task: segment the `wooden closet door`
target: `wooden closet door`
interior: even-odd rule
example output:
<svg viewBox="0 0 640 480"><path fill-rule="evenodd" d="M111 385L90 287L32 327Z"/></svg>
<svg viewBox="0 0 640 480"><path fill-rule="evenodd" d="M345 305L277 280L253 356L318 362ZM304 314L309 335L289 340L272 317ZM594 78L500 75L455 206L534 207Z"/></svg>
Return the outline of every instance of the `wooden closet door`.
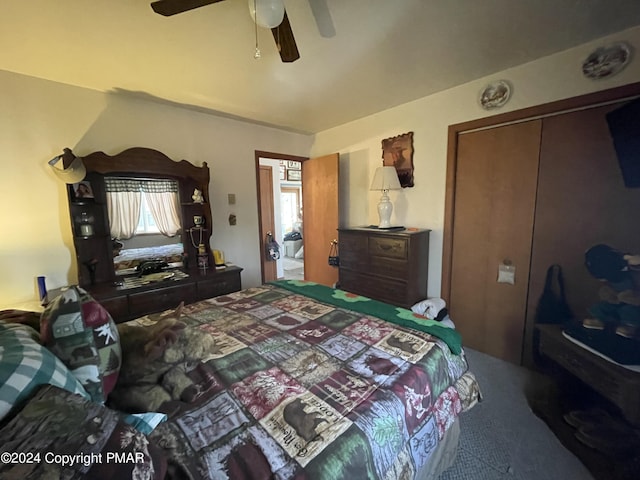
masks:
<svg viewBox="0 0 640 480"><path fill-rule="evenodd" d="M462 335L464 345L499 358L518 364L521 360L527 296L541 133L541 120L536 120L459 135L455 182L451 277L451 288L448 308L452 319ZM515 284L497 283L499 265L506 260L515 266Z"/></svg>

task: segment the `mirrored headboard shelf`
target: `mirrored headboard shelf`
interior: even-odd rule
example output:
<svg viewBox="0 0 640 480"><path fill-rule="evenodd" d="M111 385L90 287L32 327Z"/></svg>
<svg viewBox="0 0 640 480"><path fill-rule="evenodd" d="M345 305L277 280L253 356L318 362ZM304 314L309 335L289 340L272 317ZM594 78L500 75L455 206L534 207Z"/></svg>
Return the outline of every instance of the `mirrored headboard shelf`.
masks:
<svg viewBox="0 0 640 480"><path fill-rule="evenodd" d="M181 238L184 252L192 261L188 263L188 268L196 268L197 249L193 244L189 234L194 225L194 217L198 217L202 227L202 243L208 247L210 243L212 218L210 206L207 200L210 176L209 169L205 161L200 167L185 160L175 161L157 150L135 146L115 155L109 155L100 151L82 157L87 173L82 191L78 190L79 185L68 185L69 210L78 269L78 283L83 287L116 282L113 242L110 233L104 177L122 177L160 179L164 178L177 180L182 228ZM192 196L196 188L204 193L204 200L200 203L194 202ZM209 258L209 265L213 265L213 259Z"/></svg>

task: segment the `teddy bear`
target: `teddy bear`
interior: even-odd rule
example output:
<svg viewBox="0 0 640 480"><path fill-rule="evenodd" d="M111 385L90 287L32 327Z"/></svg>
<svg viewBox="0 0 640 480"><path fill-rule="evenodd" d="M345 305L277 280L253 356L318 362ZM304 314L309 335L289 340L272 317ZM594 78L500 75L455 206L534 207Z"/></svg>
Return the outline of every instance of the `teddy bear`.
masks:
<svg viewBox="0 0 640 480"><path fill-rule="evenodd" d="M198 328L188 328L186 323L181 320L184 302L174 310L148 316L153 323L149 325L131 324L118 324L123 356L120 374L116 387L109 396L109 404L114 408L132 413L148 411L161 411L171 413L170 409L180 402L190 403L203 393L210 381L210 373L202 362L216 347L214 337L204 334Z"/></svg>
<svg viewBox="0 0 640 480"><path fill-rule="evenodd" d="M599 301L588 309L589 317L582 322L583 327L598 330L603 330L608 326L613 329L616 335L627 338L640 338L640 255L621 252L610 246L603 244L599 244L590 248L585 254L585 265L590 274L603 283L599 291Z"/></svg>

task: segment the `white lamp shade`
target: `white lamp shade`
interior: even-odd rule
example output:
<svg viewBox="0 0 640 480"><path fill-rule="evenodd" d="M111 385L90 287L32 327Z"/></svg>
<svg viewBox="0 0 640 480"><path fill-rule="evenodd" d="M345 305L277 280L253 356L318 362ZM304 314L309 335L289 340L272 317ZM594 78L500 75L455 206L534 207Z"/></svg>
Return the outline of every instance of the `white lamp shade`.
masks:
<svg viewBox="0 0 640 480"><path fill-rule="evenodd" d="M376 169L373 180L371 184L370 190L399 190L401 187L395 166L383 166Z"/></svg>
<svg viewBox="0 0 640 480"><path fill-rule="evenodd" d="M281 24L283 20L285 10L283 0L248 0L248 3L250 14L254 22L258 25L265 28L274 28Z"/></svg>

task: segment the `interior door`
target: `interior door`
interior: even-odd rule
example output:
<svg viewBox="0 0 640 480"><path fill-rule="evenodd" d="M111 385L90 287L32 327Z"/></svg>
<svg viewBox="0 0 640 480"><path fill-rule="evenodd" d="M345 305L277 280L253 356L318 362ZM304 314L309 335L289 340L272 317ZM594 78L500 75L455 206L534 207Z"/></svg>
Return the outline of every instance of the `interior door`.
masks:
<svg viewBox="0 0 640 480"><path fill-rule="evenodd" d="M260 201L260 242L262 269L262 279L263 283L277 280L277 266L276 262L267 258L265 247L265 238L268 232L274 233L275 229L275 214L273 192L273 183L272 168L269 166L259 165Z"/></svg>
<svg viewBox="0 0 640 480"><path fill-rule="evenodd" d="M302 163L303 223L304 258L304 276L306 280L329 286L333 286L338 280L338 269L328 265L329 250L331 241L337 238L338 218L338 195L339 155L335 153L330 155L307 160Z"/></svg>
<svg viewBox="0 0 640 480"><path fill-rule="evenodd" d="M461 334L465 345L491 355L517 364L521 363L522 347L526 311L541 133L541 120L536 120L459 135L455 183L450 297L448 307L452 318ZM498 283L498 267L505 261L515 267L515 283Z"/></svg>

